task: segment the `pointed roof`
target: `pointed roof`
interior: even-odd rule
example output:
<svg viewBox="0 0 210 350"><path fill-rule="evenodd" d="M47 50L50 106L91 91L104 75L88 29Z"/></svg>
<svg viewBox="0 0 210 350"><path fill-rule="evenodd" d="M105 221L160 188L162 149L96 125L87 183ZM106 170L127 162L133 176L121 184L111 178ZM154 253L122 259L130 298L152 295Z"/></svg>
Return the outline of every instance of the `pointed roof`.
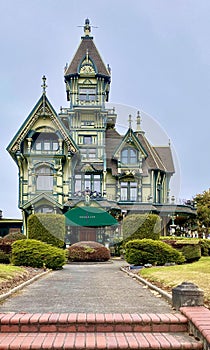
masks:
<svg viewBox="0 0 210 350"><path fill-rule="evenodd" d="M164 163L163 162L159 155L156 151L155 147L151 146L151 145L145 136L143 132L137 132L136 135L139 141L142 146L146 151L148 155L147 159L146 157L146 162L149 169L158 169L165 172L167 170Z"/></svg>
<svg viewBox="0 0 210 350"><path fill-rule="evenodd" d="M170 146L158 146L154 147L154 148L160 157L165 166L168 173L175 173L175 169L173 159L171 150Z"/></svg>
<svg viewBox="0 0 210 350"><path fill-rule="evenodd" d="M40 118L50 118L60 132L63 138L68 146L68 151L71 153L76 153L78 150L78 148L74 141L71 137L52 106L46 95L46 84L43 88L43 93L42 95L29 115L21 126L16 134L8 146L7 150L15 160L16 158L16 152L21 152L21 144L23 140L27 137L27 135L32 128L36 121Z"/></svg>
<svg viewBox="0 0 210 350"><path fill-rule="evenodd" d="M63 204L62 206L58 201L55 200L53 196L45 192L42 192L35 196L24 204L22 208L25 209L29 208L30 206L38 203L39 202L44 199L46 201L47 201L53 205L59 207L61 209L63 208Z"/></svg>
<svg viewBox="0 0 210 350"><path fill-rule="evenodd" d="M145 147L141 143L136 135L133 131L131 127L130 126L127 132L122 139L121 142L115 150L113 154L114 157L119 158L117 157L117 153L119 153L124 146L125 145L133 145L140 151L141 151L145 158L148 156L148 153Z"/></svg>
<svg viewBox="0 0 210 350"><path fill-rule="evenodd" d="M106 77L110 79L110 73L109 68L106 67L96 47L92 36L90 36L91 27L90 27L88 18L86 19L84 28L85 36L83 36L82 35L80 44L72 60L67 68L65 72L65 77L71 76L79 73L79 69L82 62L85 58L88 53L88 55L89 59L93 62L94 66L95 66L97 75L100 75Z"/></svg>

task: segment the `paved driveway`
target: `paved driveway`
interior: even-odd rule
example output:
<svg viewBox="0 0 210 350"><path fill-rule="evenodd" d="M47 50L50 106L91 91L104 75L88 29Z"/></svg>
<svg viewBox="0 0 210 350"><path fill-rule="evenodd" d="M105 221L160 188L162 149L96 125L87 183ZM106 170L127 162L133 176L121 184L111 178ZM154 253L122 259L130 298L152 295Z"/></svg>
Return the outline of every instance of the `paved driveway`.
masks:
<svg viewBox="0 0 210 350"><path fill-rule="evenodd" d="M65 265L63 270L55 271L49 274L30 285L0 304L0 312L24 312L35 313L39 312L43 313L47 312L94 313L167 313L173 311L170 305L162 298L154 296L150 290L120 270L120 266L127 264L122 261L115 261L112 263L90 264L73 264Z"/></svg>

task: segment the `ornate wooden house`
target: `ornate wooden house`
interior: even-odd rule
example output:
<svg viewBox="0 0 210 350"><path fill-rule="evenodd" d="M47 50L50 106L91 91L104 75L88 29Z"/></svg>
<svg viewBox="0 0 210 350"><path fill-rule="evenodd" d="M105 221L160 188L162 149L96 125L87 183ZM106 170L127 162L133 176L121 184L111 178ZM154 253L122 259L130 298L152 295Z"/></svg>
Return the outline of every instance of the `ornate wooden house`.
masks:
<svg viewBox="0 0 210 350"><path fill-rule="evenodd" d="M120 135L115 128L117 116L114 110L106 109L106 102L108 102L111 79L110 67L105 65L96 47L92 36L90 23L87 18L84 27L84 34L77 50L71 62L65 69L64 79L65 79L68 107L62 108L57 114L46 95L46 78L43 76L42 95L25 121L9 145L8 150L19 168L19 207L22 211L25 230L27 226L27 218L32 213L69 213L68 236L71 243L80 240L95 240L103 242L120 234L120 225L116 225L124 215L130 212L151 212L160 214L163 219L163 229L165 233L168 221L168 216L178 212L192 214L192 208L182 208L169 204L170 186L170 180L175 171L170 146L155 147L150 144L141 128L141 120L139 112L136 117L137 121L136 130L132 129L130 120L128 129L125 135Z"/></svg>

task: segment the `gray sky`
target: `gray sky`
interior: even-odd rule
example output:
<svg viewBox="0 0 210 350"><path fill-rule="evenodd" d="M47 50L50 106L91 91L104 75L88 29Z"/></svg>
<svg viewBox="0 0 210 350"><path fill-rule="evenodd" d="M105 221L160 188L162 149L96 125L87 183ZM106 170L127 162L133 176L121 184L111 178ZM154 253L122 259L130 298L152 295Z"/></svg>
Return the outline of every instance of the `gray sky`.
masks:
<svg viewBox="0 0 210 350"><path fill-rule="evenodd" d="M1 129L0 138L0 204L4 217L20 217L20 212L17 207L18 203L18 173L17 166L5 149L38 100L41 94L41 78L44 73L47 77L47 95L55 109L59 111L60 106L68 107L63 80L63 70L66 63L70 61L79 44L84 29L77 27L84 24L85 18L89 18L93 27L92 32L97 46L105 63L109 63L112 70L112 79L110 101L113 105L125 105L125 109L120 114L117 125L125 127L128 117L126 106L131 106L132 111L141 110L143 119L142 124L150 140L154 145L167 144L169 138L178 158L176 165L178 175L176 181L180 182L180 193L175 195L182 199L189 198L210 188L210 163L209 159L210 141L210 20L210 0L123 0L105 1L91 0L87 1L77 0L0 0L0 80ZM154 129L155 124L159 126L158 135L163 135L163 142L157 138Z"/></svg>

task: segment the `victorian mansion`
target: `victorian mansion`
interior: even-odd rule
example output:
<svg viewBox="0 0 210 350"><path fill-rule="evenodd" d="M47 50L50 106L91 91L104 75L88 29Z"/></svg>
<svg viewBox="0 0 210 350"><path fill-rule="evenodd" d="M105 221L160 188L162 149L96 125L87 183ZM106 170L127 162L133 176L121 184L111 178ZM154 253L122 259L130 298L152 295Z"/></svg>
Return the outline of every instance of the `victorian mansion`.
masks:
<svg viewBox="0 0 210 350"><path fill-rule="evenodd" d="M106 103L109 99L109 95L111 80L111 72L109 66L104 63L95 45L91 32L90 21L86 19L84 27L84 34L70 63L66 66L64 75L68 105L57 113L48 99L46 92L46 79L43 75L42 92L41 96L9 145L7 149L19 168L19 207L22 211L25 231L27 227L27 218L32 213L64 213L71 212L71 224L67 227L70 243L81 240L91 240L102 241L101 237L105 234L111 237L119 235L121 218L130 213L142 213L149 212L159 214L162 218L163 234L167 233L170 215L191 215L194 209L189 206L174 205L170 199L170 180L175 171L172 157L172 153L169 145L158 147L151 145L141 127L140 112L136 116L136 126L134 131L130 122L126 133L122 136L115 128L117 117L115 110L106 108ZM85 214L81 215L82 209Z"/></svg>

